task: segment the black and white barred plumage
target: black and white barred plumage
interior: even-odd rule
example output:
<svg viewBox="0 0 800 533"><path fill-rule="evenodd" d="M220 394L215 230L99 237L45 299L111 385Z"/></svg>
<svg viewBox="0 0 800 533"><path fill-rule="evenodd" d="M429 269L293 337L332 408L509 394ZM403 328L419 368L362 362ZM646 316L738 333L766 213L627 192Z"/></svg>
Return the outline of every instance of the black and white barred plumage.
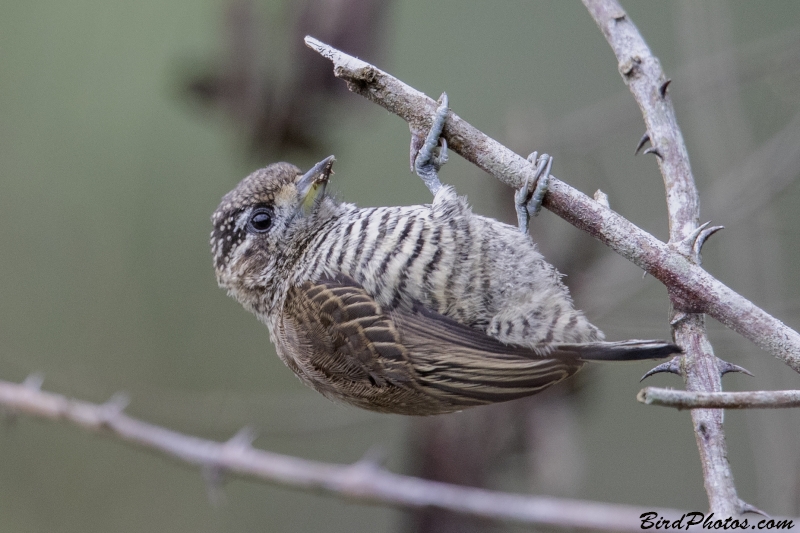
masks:
<svg viewBox="0 0 800 533"><path fill-rule="evenodd" d="M302 380L328 397L374 410L407 414L438 414L529 395L572 375L589 359L623 360L663 357L680 349L660 341L602 342L603 334L574 307L560 275L538 252L530 237L501 222L474 214L466 202L449 187L440 187L430 205L360 209L321 193L308 208L303 206L319 185L327 181L331 158L305 175L291 164L277 163L250 175L224 197L212 220L214 227L211 241L218 283L267 325L280 357Z"/></svg>

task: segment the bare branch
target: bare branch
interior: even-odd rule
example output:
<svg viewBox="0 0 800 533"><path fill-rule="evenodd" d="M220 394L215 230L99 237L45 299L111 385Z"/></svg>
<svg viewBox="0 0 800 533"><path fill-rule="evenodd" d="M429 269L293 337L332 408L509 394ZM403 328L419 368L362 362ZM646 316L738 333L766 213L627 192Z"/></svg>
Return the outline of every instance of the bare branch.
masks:
<svg viewBox="0 0 800 533"><path fill-rule="evenodd" d="M800 390L729 392L694 392L652 387L646 387L638 393L637 400L646 404L685 409L707 408L712 409L785 408L800 407Z"/></svg>
<svg viewBox="0 0 800 533"><path fill-rule="evenodd" d="M697 312L705 312L785 362L800 373L800 335L722 283L667 245L611 210L551 175L550 187L542 205L578 228L587 232L665 284L673 297L679 299L685 307ZM350 90L365 97L406 120L414 131L428 127L436 107L434 100L370 64L339 51L311 37L306 37L306 44L333 62L335 75L346 82ZM528 161L478 130L451 111L443 133L449 148L477 166L513 188L519 188L527 178L533 179L533 170Z"/></svg>
<svg viewBox="0 0 800 533"><path fill-rule="evenodd" d="M686 512L670 509L649 508L507 493L435 482L389 472L371 460L365 459L348 466L307 460L256 449L251 446L252 433L243 431L224 443L186 435L130 417L121 411L121 402L113 401L99 405L40 391L37 386L0 381L0 405L10 412L64 422L152 450L213 473L214 484L223 473L260 480L302 490L315 490L365 503L373 503L409 508L433 507L489 519L543 525L556 528L624 532L641 531L641 514L654 512L663 517L678 518Z"/></svg>

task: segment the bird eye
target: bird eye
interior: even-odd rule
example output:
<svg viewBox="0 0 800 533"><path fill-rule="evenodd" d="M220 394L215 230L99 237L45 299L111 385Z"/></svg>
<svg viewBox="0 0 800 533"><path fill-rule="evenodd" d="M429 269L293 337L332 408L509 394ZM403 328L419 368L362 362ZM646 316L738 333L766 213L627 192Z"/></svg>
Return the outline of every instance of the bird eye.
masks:
<svg viewBox="0 0 800 533"><path fill-rule="evenodd" d="M258 208L252 213L247 226L247 230L252 233L265 233L271 226L272 219L270 212L265 208Z"/></svg>

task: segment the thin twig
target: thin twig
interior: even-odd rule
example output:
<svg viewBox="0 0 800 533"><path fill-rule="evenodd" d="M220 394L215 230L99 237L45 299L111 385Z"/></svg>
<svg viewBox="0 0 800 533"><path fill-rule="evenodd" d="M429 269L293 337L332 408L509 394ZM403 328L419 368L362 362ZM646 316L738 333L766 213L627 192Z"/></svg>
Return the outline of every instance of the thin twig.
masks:
<svg viewBox="0 0 800 533"><path fill-rule="evenodd" d="M637 400L645 404L656 405L681 409L694 409L703 408L714 409L785 408L800 407L800 390L794 390L730 392L694 392L653 387L646 387L638 393Z"/></svg>
<svg viewBox="0 0 800 533"><path fill-rule="evenodd" d="M665 284L673 297L681 301L684 308L706 313L785 362L800 373L800 335L719 281L675 250L611 210L551 175L549 190L542 205L575 226L587 232ZM365 97L406 120L413 130L423 130L430 125L437 102L372 65L333 48L311 37L306 37L307 45L334 63L334 74L345 81L350 90ZM533 170L528 161L478 130L451 111L443 133L450 149L513 188L518 188L528 179L534 179Z"/></svg>
<svg viewBox="0 0 800 533"><path fill-rule="evenodd" d="M406 508L421 508L432 507L489 519L543 525L556 528L604 531L641 531L641 514L655 512L660 516L678 518L685 512L669 509L646 508L586 501L523 495L453 485L392 473L366 458L351 465L340 465L307 460L257 449L250 446L254 436L245 431L222 443L187 435L135 419L122 412L123 405L118 400L98 405L39 390L39 382L18 384L0 381L0 405L8 411L51 420L58 420L158 452L184 463L201 467L204 471L214 473L209 479L217 480L225 473L305 490L316 490L365 503L374 503Z"/></svg>

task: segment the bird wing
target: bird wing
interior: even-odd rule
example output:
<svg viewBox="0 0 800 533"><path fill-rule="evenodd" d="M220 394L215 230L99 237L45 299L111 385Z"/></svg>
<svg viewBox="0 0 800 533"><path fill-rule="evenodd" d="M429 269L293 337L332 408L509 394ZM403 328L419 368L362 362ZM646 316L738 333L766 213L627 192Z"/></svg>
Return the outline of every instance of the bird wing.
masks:
<svg viewBox="0 0 800 533"><path fill-rule="evenodd" d="M454 397L474 403L491 403L509 400L530 395L562 380L577 372L584 364L573 353L550 352L545 355L530 348L505 344L481 331L419 305L415 305L410 311L396 311L392 314L406 344L413 347L409 357L420 381L425 384L426 388L446 397Z"/></svg>
<svg viewBox="0 0 800 533"><path fill-rule="evenodd" d="M397 412L396 405L409 405L425 396L419 392L415 374L399 332L391 318L382 312L372 297L351 279L344 275L289 287L278 334L278 344L284 360L302 380L329 398L342 400L369 409L387 412Z"/></svg>
<svg viewBox="0 0 800 533"><path fill-rule="evenodd" d="M545 358L531 349L504 344L480 331L416 304L410 309L400 308L384 312L368 292L350 277L339 274L292 287L287 295L283 321L288 346L311 385L321 392L371 409L418 414L453 411L468 406L510 400L532 394L575 373L583 365L576 357ZM324 381L338 383L337 387L325 387ZM353 395L363 397L363 401L354 401ZM397 403L405 403L407 407L399 408Z"/></svg>

